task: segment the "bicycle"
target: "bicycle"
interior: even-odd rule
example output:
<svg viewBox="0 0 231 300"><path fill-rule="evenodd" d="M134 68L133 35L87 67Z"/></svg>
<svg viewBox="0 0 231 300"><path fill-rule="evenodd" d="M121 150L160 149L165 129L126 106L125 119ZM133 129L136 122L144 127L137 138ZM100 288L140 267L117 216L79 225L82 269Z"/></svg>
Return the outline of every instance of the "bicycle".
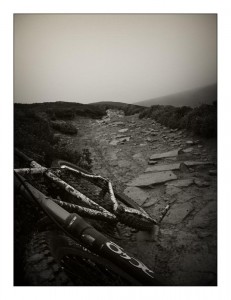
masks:
<svg viewBox="0 0 231 300"><path fill-rule="evenodd" d="M155 277L154 272L112 240L108 234L101 233L90 224L93 219L110 225L114 228L120 222L140 230L151 230L155 224L159 224L168 210L167 206L158 222L152 218L132 200L117 192L114 193L111 182L101 176L92 174L70 163L60 160L55 162L51 168L46 168L16 149L15 154L28 163L30 168L14 169L15 181L15 190L28 199L36 202L43 211L43 216L38 222L39 233L35 234L33 239L29 246L28 251L30 255L26 268L33 285L152 285L161 285L160 281ZM65 201L47 196L37 188L29 181L36 176L48 180L48 188L52 183L62 189ZM42 260L45 269L36 274L33 267L39 265ZM94 199L101 200L100 204L89 198L89 191L94 194ZM72 185L63 180L68 178ZM88 221L82 219L86 217Z"/></svg>

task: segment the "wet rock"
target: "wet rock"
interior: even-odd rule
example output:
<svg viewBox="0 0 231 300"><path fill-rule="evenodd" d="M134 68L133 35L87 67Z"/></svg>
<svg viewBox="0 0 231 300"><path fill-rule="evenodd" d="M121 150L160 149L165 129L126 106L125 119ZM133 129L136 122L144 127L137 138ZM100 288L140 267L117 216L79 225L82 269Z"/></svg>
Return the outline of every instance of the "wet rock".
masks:
<svg viewBox="0 0 231 300"><path fill-rule="evenodd" d="M117 132L123 133L128 131L128 128L123 128L125 129L121 129Z"/></svg>
<svg viewBox="0 0 231 300"><path fill-rule="evenodd" d="M170 183L167 183L166 185L178 187L187 187L193 184L194 183L194 179L184 179L180 180L176 180Z"/></svg>
<svg viewBox="0 0 231 300"><path fill-rule="evenodd" d="M175 157L167 157L166 160L175 161L178 159Z"/></svg>
<svg viewBox="0 0 231 300"><path fill-rule="evenodd" d="M193 148L185 148L187 149L183 149L182 152L185 153L191 153L193 150Z"/></svg>
<svg viewBox="0 0 231 300"><path fill-rule="evenodd" d="M194 182L198 187L206 187L210 186L210 183L209 182L197 179L195 179Z"/></svg>
<svg viewBox="0 0 231 300"><path fill-rule="evenodd" d="M111 124L112 127L121 126L125 125L124 124L124 122L115 122Z"/></svg>
<svg viewBox="0 0 231 300"><path fill-rule="evenodd" d="M115 139L118 139L130 137L131 136L125 135L119 134L121 135L117 135L116 134Z"/></svg>
<svg viewBox="0 0 231 300"><path fill-rule="evenodd" d="M164 172L150 173L146 173L142 174L133 180L129 183L127 184L130 186L146 187L151 186L158 184L164 183L168 181L177 179L177 176L171 171L162 171Z"/></svg>
<svg viewBox="0 0 231 300"><path fill-rule="evenodd" d="M141 143L139 146L143 147L147 145L146 143Z"/></svg>
<svg viewBox="0 0 231 300"><path fill-rule="evenodd" d="M175 224L181 223L189 214L194 208L193 207L191 203L184 203L182 204L176 204L171 207L168 213L164 219L163 220L164 223Z"/></svg>
<svg viewBox="0 0 231 300"><path fill-rule="evenodd" d="M181 163L180 165L180 163L176 163L174 164L160 165L149 167L143 172L158 172L162 171L175 170L179 170L180 168Z"/></svg>
<svg viewBox="0 0 231 300"><path fill-rule="evenodd" d="M150 158L150 160L155 160L164 158L178 156L179 150L181 149L178 149L174 150L162 153L157 154L153 154Z"/></svg>
<svg viewBox="0 0 231 300"><path fill-rule="evenodd" d="M149 137L145 139L147 140L145 141L152 142L152 138Z"/></svg>
<svg viewBox="0 0 231 300"><path fill-rule="evenodd" d="M192 141L186 141L186 145L194 145L194 142Z"/></svg>
<svg viewBox="0 0 231 300"><path fill-rule="evenodd" d="M141 189L136 187L128 187L124 190L124 194L126 195L133 200L139 205L142 206L144 202L148 199L149 196L148 193L147 193Z"/></svg>
<svg viewBox="0 0 231 300"><path fill-rule="evenodd" d="M114 146L118 144L119 142L119 140L114 140L116 139L112 140L109 144Z"/></svg>
<svg viewBox="0 0 231 300"><path fill-rule="evenodd" d="M113 140L108 144L113 145L117 145L121 143L127 142L131 139L130 138L129 136L124 136L126 137L120 137Z"/></svg>

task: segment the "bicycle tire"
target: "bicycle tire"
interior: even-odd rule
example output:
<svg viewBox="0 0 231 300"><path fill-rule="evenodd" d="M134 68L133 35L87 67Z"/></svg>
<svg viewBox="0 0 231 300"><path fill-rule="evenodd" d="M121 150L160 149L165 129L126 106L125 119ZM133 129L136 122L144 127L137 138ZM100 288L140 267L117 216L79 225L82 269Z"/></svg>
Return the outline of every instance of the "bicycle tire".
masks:
<svg viewBox="0 0 231 300"><path fill-rule="evenodd" d="M33 236L31 240L26 247L25 255L24 260L24 279L26 284L32 286L55 286L74 285L73 283L63 270L54 257L51 252L47 238L47 232L43 232Z"/></svg>
<svg viewBox="0 0 231 300"><path fill-rule="evenodd" d="M116 286L141 285L134 279L104 259L92 253L85 248L68 237L61 232L50 231L46 231L33 236L27 247L25 259L25 280L28 285L39 286Z"/></svg>
<svg viewBox="0 0 231 300"><path fill-rule="evenodd" d="M128 226L135 229L147 231L152 230L154 223L150 221L139 215L135 215L127 213L121 207L117 212L116 216L119 222ZM97 200L96 202L103 207L109 211L109 212L114 213L112 204L109 199L109 195L106 195L106 197L98 197L95 192L94 195L90 194L88 188L78 183L77 189L82 189L83 193L93 200ZM119 200L125 205L132 208L136 209L140 211L140 207L131 199L126 196L126 195L119 193L113 187L114 191L115 197ZM88 172L80 167L66 161L60 160L56 160L52 163L52 167L61 167L62 165L66 165L71 167L79 171L87 173L92 175L92 173ZM62 179L69 181L67 182L74 187L75 183L74 181L69 179L68 176Z"/></svg>

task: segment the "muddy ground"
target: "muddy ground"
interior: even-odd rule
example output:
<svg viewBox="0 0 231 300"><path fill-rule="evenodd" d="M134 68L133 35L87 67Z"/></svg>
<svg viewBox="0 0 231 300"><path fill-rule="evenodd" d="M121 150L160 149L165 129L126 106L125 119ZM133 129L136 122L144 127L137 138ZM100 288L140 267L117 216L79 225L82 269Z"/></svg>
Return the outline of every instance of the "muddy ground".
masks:
<svg viewBox="0 0 231 300"><path fill-rule="evenodd" d="M89 148L93 161L93 172L110 179L116 188L124 192L144 208L152 216L157 219L164 207L169 204L170 208L160 227L156 227L154 232L148 235L141 232L134 232L128 228L123 233L123 237L118 243L127 250L134 254L155 271L157 275L161 275L168 285L216 285L217 253L217 180L216 169L217 155L216 151L217 145L216 140L205 140L191 136L184 131L168 129L150 119L139 119L138 115L128 116L115 115L102 121L83 118L76 119L72 122L78 129L78 136L72 136L60 135L62 142L72 149ZM150 160L151 156L172 151L169 157L155 157Z"/></svg>

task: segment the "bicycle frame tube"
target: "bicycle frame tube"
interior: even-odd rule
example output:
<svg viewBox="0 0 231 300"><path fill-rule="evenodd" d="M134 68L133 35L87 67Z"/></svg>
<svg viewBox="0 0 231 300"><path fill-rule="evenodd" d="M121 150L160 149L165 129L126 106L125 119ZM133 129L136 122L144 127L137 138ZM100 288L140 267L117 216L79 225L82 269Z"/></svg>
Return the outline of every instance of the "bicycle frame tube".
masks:
<svg viewBox="0 0 231 300"><path fill-rule="evenodd" d="M36 200L41 207L49 214L54 217L58 223L63 223L67 219L70 214L53 201L31 185L30 185L22 176L19 175L15 176L14 181L15 189L19 191L24 197L31 201Z"/></svg>
<svg viewBox="0 0 231 300"><path fill-rule="evenodd" d="M96 203L61 179L54 174L47 168L42 167L42 166L28 157L17 149L15 149L15 153L24 160L25 160L29 163L30 163L31 168L18 169L14 170L19 174L42 174L65 190L67 192L78 199L79 200L83 203L89 205L94 209L92 210L88 210L89 215L93 217L97 214L98 217L101 213L101 215L103 219L114 220L115 216L101 206ZM95 208L97 210L92 214L90 213L94 211ZM87 211L87 209L84 210Z"/></svg>
<svg viewBox="0 0 231 300"><path fill-rule="evenodd" d="M81 217L76 213L71 214L54 202L51 198L47 197L28 183L24 178L19 175L15 176L15 188L21 192L26 198L35 199L49 216L57 222L63 229L66 232L74 239L78 241L80 240L86 248L99 255L106 258L133 277L145 285L161 285L159 281L154 277L154 272L147 267L143 263L126 252L122 247L110 240L99 232L89 224ZM20 180L16 177L20 177Z"/></svg>
<svg viewBox="0 0 231 300"><path fill-rule="evenodd" d="M97 213L93 213L89 210L88 212L91 217L94 217L96 214L99 215L98 211L101 212L101 215L104 219L108 217L109 220L112 220L114 215L109 212L101 206L96 203L64 181L53 173L47 168L42 167L42 166L25 155L16 149L16 154L25 160L30 163L31 168L17 169L16 172L23 175L26 174L34 175L35 174L42 174L65 190L67 192L81 201L86 204L90 205L93 209L96 209ZM118 202L115 197L111 182L107 179L104 178L99 175L90 174L89 171L85 173L67 165L64 162L61 166L61 168L66 169L75 173L80 174L85 178L94 179L99 179L103 182L107 183L108 187L108 191L113 205L113 211L115 215L119 214L123 211L131 214L136 215L143 217L154 224L157 224L157 221L149 216L140 206L136 209L124 206L119 206ZM80 210L76 212L80 212Z"/></svg>
<svg viewBox="0 0 231 300"><path fill-rule="evenodd" d="M14 169L15 172L23 176L24 175L39 175L37 174L43 175L44 173L47 169L47 168L42 167L42 168L40 167L38 168L28 168Z"/></svg>
<svg viewBox="0 0 231 300"><path fill-rule="evenodd" d="M80 174L84 177L98 179L100 179L108 183L108 188L112 203L113 203L113 212L116 213L119 208L118 202L115 197L111 182L108 180L98 175L85 174L82 172L75 169L64 164L64 165L61 166L61 168L69 170L75 173ZM144 217L155 224L157 224L157 221L149 216L141 207L138 207L138 209L136 209L124 206L123 208L125 212L129 212L131 214L142 216Z"/></svg>
<svg viewBox="0 0 231 300"><path fill-rule="evenodd" d="M138 211L140 208L138 204L137 204L133 201L131 201L131 199L125 195L121 195L120 193L116 192L115 194L116 198L120 200L123 204L124 203L129 206L136 208ZM76 166L74 164L61 160L60 159L61 165L61 166L65 168L70 167L75 170ZM81 170L86 174L93 175L93 174L85 170L84 170L80 167L77 168ZM97 184L100 188L101 187L99 183L98 185L96 181L96 186Z"/></svg>
<svg viewBox="0 0 231 300"><path fill-rule="evenodd" d="M155 275L153 271L149 269L146 265L126 252L122 247L110 240L99 232L94 228L87 223L86 221L76 214L70 214L70 216L66 219L65 224L65 229L70 232L73 237L77 236L80 241L90 250L108 259L113 262L117 265L123 270L127 272L133 276L145 285L162 285L155 277Z"/></svg>

